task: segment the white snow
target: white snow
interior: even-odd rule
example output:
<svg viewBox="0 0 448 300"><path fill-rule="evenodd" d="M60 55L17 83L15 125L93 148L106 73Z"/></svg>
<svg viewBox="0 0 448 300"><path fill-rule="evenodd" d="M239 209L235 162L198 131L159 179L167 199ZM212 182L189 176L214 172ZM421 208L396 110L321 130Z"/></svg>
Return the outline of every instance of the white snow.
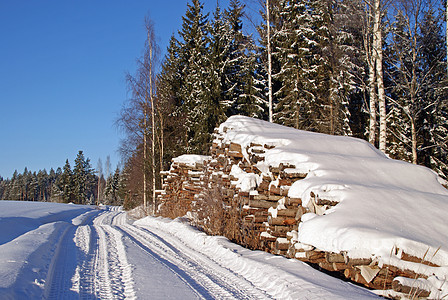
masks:
<svg viewBox="0 0 448 300"><path fill-rule="evenodd" d="M235 177L238 180L231 182L238 188L242 191L245 192L253 191L255 187L256 188L260 181L260 177L257 174L249 173L244 172L239 166L235 165L233 165L231 170L230 175Z"/></svg>
<svg viewBox="0 0 448 300"><path fill-rule="evenodd" d="M376 297L368 291L324 274L299 261L269 254L262 251L252 251L230 242L227 238L216 236L209 236L190 226L187 219L180 218L173 220L160 218L147 217L135 222L134 225L156 229L165 234L177 239L191 249L215 261L220 265L238 275L247 279L257 288L264 291L271 297L275 299L376 299Z"/></svg>
<svg viewBox="0 0 448 300"><path fill-rule="evenodd" d="M298 261L276 256L260 251L251 251L232 243L223 237L209 236L186 224L184 219L172 220L148 217L131 224L123 211L117 207L102 206L100 210L86 206L15 201L0 201L0 224L2 241L0 245L0 299L73 299L84 298L115 299L147 299L149 294L151 299L370 299L378 297L366 290L323 274Z"/></svg>
<svg viewBox="0 0 448 300"><path fill-rule="evenodd" d="M379 264L391 264L412 269L417 266L407 265L390 253L400 251L430 261L443 267L440 268L426 268L423 272L429 276L433 274L439 278L441 283L448 278L448 190L441 185L438 176L430 169L404 162L390 159L364 140L354 138L328 135L302 131L242 116L232 116L219 127L219 135L224 137L223 143L238 143L245 149L251 144L274 145L273 149L265 149L265 163L259 162L260 170L268 175L268 166L279 167L280 163L294 165L299 172L308 171L307 178L295 182L289 190L289 196L302 199L304 206L311 205L311 192L338 203L334 208L314 215L303 215L298 234L298 239L301 243L311 245L324 251L339 252L344 251L351 257L365 258L370 257L378 260Z"/></svg>
<svg viewBox="0 0 448 300"><path fill-rule="evenodd" d="M210 160L210 157L208 156L203 155L185 154L172 159L172 161L175 163L183 164L194 167L196 164L197 163L204 163L204 161L206 161Z"/></svg>

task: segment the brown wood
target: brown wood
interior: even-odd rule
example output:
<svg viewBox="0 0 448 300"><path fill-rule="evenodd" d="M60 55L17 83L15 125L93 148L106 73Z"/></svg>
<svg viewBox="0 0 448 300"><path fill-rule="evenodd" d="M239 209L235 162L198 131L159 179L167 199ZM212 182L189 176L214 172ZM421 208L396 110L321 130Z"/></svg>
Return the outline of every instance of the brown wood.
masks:
<svg viewBox="0 0 448 300"><path fill-rule="evenodd" d="M271 225L295 225L297 222L297 220L293 218L281 217L274 218L272 217L268 217L268 223Z"/></svg>
<svg viewBox="0 0 448 300"><path fill-rule="evenodd" d="M395 280L392 283L392 289L397 292L400 292L404 294L409 295L412 297L415 295L415 297L420 297L424 298L429 297L430 293L431 292L417 287L412 287L404 285L402 285L399 281Z"/></svg>

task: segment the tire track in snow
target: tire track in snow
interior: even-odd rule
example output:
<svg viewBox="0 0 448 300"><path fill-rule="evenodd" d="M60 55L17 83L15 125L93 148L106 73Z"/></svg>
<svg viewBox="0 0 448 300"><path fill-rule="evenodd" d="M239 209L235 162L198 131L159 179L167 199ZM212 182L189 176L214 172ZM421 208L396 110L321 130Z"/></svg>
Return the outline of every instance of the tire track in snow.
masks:
<svg viewBox="0 0 448 300"><path fill-rule="evenodd" d="M134 283L132 277L132 266L128 263L126 255L126 250L122 241L123 235L109 224L113 224L116 214L123 214L119 212L112 213L107 211L94 220L93 229L98 233L98 249L95 261L95 272L96 276L95 285L95 289L99 294L99 298L135 299Z"/></svg>
<svg viewBox="0 0 448 300"><path fill-rule="evenodd" d="M90 219L77 226L71 225L60 238L47 278L47 283L43 299L135 299L134 283L132 277L132 266L127 262L126 250L122 241L123 235L111 226L117 214L123 214L115 208L114 212L106 211L99 214L93 221ZM83 225L89 223L91 225Z"/></svg>
<svg viewBox="0 0 448 300"><path fill-rule="evenodd" d="M73 261L72 257L76 255L76 247L73 242L72 238L76 228L70 226L62 234L54 254L54 257L50 265L47 277L43 298L52 300L65 299L74 299L75 292L72 289L72 277L77 263Z"/></svg>
<svg viewBox="0 0 448 300"><path fill-rule="evenodd" d="M222 267L208 258L183 245L177 244L175 245L152 232L130 225L124 225L117 226L124 232L139 246L160 261L177 274L204 298L227 299L265 299L270 297L263 291L259 290L246 280L235 274L229 270Z"/></svg>

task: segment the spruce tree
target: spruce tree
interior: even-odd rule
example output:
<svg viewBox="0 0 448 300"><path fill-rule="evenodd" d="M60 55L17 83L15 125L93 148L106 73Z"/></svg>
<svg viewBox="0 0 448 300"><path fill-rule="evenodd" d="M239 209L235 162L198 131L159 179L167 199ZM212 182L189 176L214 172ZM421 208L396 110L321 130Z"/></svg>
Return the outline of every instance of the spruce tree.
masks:
<svg viewBox="0 0 448 300"><path fill-rule="evenodd" d="M421 132L422 139L421 141L420 162L433 169L441 176L445 179L448 179L448 95L446 65L446 51L444 43L445 42L443 33L442 16L439 14L430 6L424 13L419 28L420 30L417 39L417 44L421 50L419 55L420 75L422 79L422 86L420 96L423 100L423 105L424 109L420 121L422 125Z"/></svg>
<svg viewBox="0 0 448 300"><path fill-rule="evenodd" d="M211 140L211 134L216 126L219 122L219 106L218 99L212 99L210 90L211 82L209 70L211 64L208 52L209 39L208 35L209 31L208 16L203 14L203 5L197 0L192 0L192 5L188 4L188 9L183 19L182 30L178 33L182 39L180 50L180 58L184 67L182 71L183 79L183 83L180 93L182 105L182 110L186 117L186 132L187 144L186 149L188 153L207 153Z"/></svg>
<svg viewBox="0 0 448 300"><path fill-rule="evenodd" d="M60 197L61 201L67 203L72 202L74 198L73 183L73 176L70 164L68 159L67 159L60 175L56 183L57 188L58 192L57 191L56 197Z"/></svg>

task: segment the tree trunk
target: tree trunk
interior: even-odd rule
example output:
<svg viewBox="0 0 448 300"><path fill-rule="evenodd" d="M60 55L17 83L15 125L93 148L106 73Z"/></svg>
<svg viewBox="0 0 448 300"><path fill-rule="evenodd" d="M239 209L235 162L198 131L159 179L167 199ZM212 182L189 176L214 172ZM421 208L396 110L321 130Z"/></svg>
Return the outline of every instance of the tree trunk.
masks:
<svg viewBox="0 0 448 300"><path fill-rule="evenodd" d="M381 20L381 9L380 4L381 0L375 0L374 9L374 49L376 69L376 77L378 93L379 114L380 120L379 147L380 151L382 151L384 154L386 150L386 132L387 128L386 121L386 110L385 95L383 77L383 70L382 66L383 62L382 43L382 33L380 24Z"/></svg>
<svg viewBox="0 0 448 300"><path fill-rule="evenodd" d="M147 182L146 175L147 167L146 169L147 155L147 111L146 113L147 105L147 97L145 94L144 120L143 141L143 193L143 207L146 214L147 212L147 207L148 209L146 193L147 191Z"/></svg>
<svg viewBox="0 0 448 300"><path fill-rule="evenodd" d="M153 66L153 41L152 32L153 28L148 21L146 25L147 27L147 33L149 52L149 96L151 105L152 135L151 147L152 179L152 215L155 215L156 211L156 173L155 152L155 143L156 139L155 132L155 106L154 102L153 79L153 74L152 70Z"/></svg>
<svg viewBox="0 0 448 300"><path fill-rule="evenodd" d="M413 164L417 164L417 135L415 123L414 119L412 117L411 122L411 129L412 147L412 162Z"/></svg>
<svg viewBox="0 0 448 300"><path fill-rule="evenodd" d="M269 0L266 0L266 9L267 41L267 45L268 67L268 87L269 109L269 122L273 123L273 119L272 98L272 60L271 56L270 27L270 17L269 4Z"/></svg>
<svg viewBox="0 0 448 300"><path fill-rule="evenodd" d="M365 31L364 44L366 56L366 60L368 65L369 71L369 134L369 143L375 146L376 138L376 110L377 102L376 87L375 64L374 53L375 35L373 38L373 42L371 42L370 37L371 30L370 23L370 17L372 9L368 6L366 14L367 16L366 27Z"/></svg>

